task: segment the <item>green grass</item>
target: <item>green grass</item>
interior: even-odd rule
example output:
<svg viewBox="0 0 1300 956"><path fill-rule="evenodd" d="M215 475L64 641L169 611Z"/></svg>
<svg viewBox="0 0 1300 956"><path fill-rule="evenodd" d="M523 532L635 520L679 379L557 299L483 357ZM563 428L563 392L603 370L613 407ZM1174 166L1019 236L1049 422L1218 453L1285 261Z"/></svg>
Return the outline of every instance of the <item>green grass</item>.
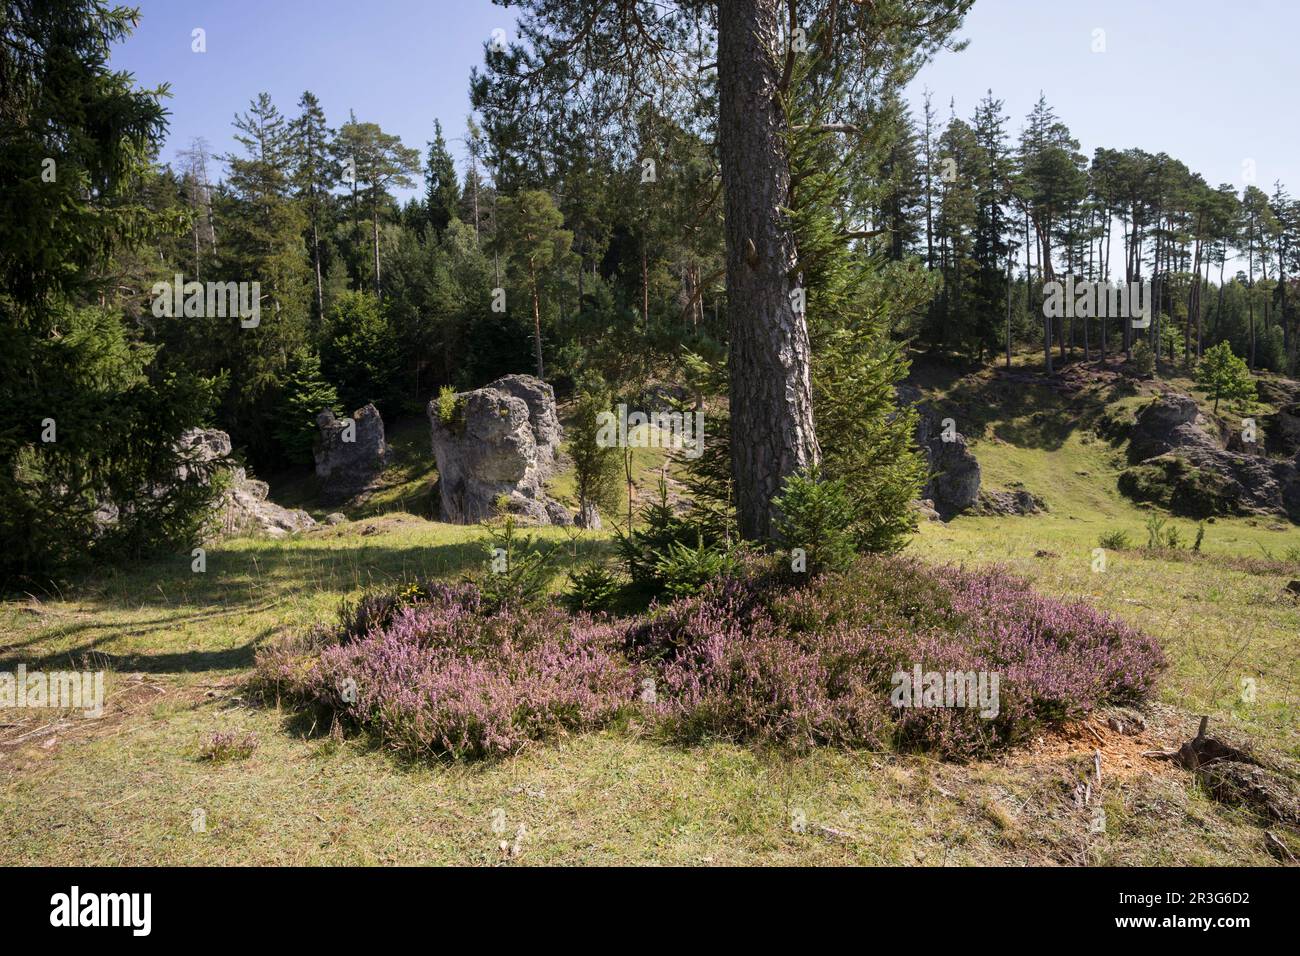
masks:
<svg viewBox="0 0 1300 956"><path fill-rule="evenodd" d="M965 518L924 525L910 549L934 562L1007 565L1048 594L1085 599L1160 637L1172 663L1143 738L1105 737L1105 833L1090 833L1092 809L1076 806L1071 792L1099 744L1081 729L1036 742L999 760L961 765L902 755L822 751L797 759L721 742L691 747L671 746L637 724L533 747L500 763L465 766L403 762L363 737L337 741L300 714L246 700L239 685L260 645L333 616L340 600L371 587L431 576L456 578L475 571L483 558L481 529L449 526L399 511L366 517L419 496L431 479L417 430L394 429L393 442L411 449L395 461L390 497L372 499L348 523L277 541L242 539L211 547L205 575L191 572L188 555L95 575L57 596L0 603L0 666L108 668L108 714L100 721L0 712L0 751L0 864L656 863L661 864L1269 864L1259 823L1206 797L1185 772L1140 755L1191 737L1199 714L1209 713L1215 730L1248 735L1265 747L1298 756L1296 635L1300 633L1300 606L1281 594L1289 572L1241 563L1298 543L1296 529L1272 530L1269 521L1222 520L1208 526L1201 558L1133 550L1109 554L1105 572L1092 571L1099 535L1122 528L1140 545L1147 514L1114 491L1119 450L1091 435L1086 412L1029 394L1008 405L985 399L975 445L989 488L1017 481L1048 500L1052 513L1032 518ZM200 759L200 740L215 731L255 732L262 742L249 758L217 764ZM565 542L566 562L610 554L608 535L539 529L541 539ZM648 491L661 460L648 449L637 480ZM949 382L975 408L982 399L972 383ZM1256 680L1255 702L1241 700L1241 677ZM525 825L519 856L501 852ZM206 833L191 829L194 809L206 814ZM492 832L497 809L505 812L506 834Z"/></svg>

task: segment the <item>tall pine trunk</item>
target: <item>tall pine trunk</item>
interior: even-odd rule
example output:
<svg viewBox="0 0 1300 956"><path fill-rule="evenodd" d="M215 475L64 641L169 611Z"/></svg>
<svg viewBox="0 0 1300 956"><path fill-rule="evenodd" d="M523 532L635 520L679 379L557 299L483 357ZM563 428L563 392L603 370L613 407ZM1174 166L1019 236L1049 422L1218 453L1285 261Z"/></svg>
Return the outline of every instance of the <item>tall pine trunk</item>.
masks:
<svg viewBox="0 0 1300 956"><path fill-rule="evenodd" d="M540 323L540 310L536 268L531 259L529 263L534 321L534 343L537 368L537 375L538 379L544 379L544 372Z"/></svg>
<svg viewBox="0 0 1300 956"><path fill-rule="evenodd" d="M726 273L730 338L729 357L731 434L744 439L730 442L740 533L756 541L772 537L774 516L772 500L786 477L818 461L820 455L813 422L810 343L804 316L795 312L789 295L797 253L791 226L781 209L790 202L790 167L785 138L788 123L778 99L783 60L779 50L780 0L718 0L719 149L725 198Z"/></svg>

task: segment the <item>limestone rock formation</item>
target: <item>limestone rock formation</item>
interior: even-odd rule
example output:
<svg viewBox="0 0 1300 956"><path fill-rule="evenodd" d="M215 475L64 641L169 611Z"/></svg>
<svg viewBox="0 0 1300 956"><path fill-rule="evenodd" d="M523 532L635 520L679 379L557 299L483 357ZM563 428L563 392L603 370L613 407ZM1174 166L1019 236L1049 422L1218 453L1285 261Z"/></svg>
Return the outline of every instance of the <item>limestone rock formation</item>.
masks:
<svg viewBox="0 0 1300 956"><path fill-rule="evenodd" d="M1042 499L1021 487L1014 487L1005 490L997 491L980 491L978 503L973 511L978 514L990 516L1033 515L1049 510Z"/></svg>
<svg viewBox="0 0 1300 956"><path fill-rule="evenodd" d="M311 528L317 523L306 512L299 509L286 509L268 500L268 487L265 482L248 478L244 468L228 466L227 459L231 451L231 442L227 433L216 429L190 429L181 435L180 447L189 452L190 463L182 469L182 480L196 471L207 481L221 468L229 467L230 480L214 515L215 533L220 536L251 535L263 534L274 538Z"/></svg>
<svg viewBox="0 0 1300 956"><path fill-rule="evenodd" d="M387 464L388 452L382 418L373 404L368 404L353 413L351 419L338 419L331 410L322 411L317 417L318 436L313 449L316 473L320 480L322 501L328 503L345 501L368 488Z"/></svg>
<svg viewBox="0 0 1300 956"><path fill-rule="evenodd" d="M1205 419L1200 414L1196 401L1191 396L1174 394L1165 396L1151 403L1139 412L1130 433L1129 459L1133 464L1181 448L1200 447L1213 449L1219 446L1205 430Z"/></svg>
<svg viewBox="0 0 1300 956"><path fill-rule="evenodd" d="M1130 497L1163 505L1174 512L1196 518L1225 514L1285 515L1300 523L1300 453L1290 459L1267 458L1266 449L1230 450L1212 434L1193 397L1173 394L1158 398L1139 412L1130 433L1129 459L1134 464L1120 476L1119 488Z"/></svg>
<svg viewBox="0 0 1300 956"><path fill-rule="evenodd" d="M441 520L456 523L474 523L507 511L535 524L569 524L572 520L563 506L546 497L543 482L554 466L560 438L560 428L551 387L531 376L511 375L476 390L456 394L452 419L443 421L436 398L428 407L432 448L437 462Z"/></svg>
<svg viewBox="0 0 1300 956"><path fill-rule="evenodd" d="M897 390L899 405L915 405L918 413L916 440L929 465L929 478L921 493L921 498L932 502L933 509L945 520L976 505L979 499L981 475L979 463L969 448L966 437L954 431L945 439L942 416L929 405L921 400L921 391L914 386L902 385Z"/></svg>

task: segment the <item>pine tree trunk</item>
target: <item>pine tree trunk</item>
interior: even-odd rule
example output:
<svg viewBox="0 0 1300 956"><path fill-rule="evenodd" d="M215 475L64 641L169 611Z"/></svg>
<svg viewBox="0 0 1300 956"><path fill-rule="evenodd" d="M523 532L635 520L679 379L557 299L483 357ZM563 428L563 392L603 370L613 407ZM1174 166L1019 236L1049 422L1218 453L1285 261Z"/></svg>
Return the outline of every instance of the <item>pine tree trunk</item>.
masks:
<svg viewBox="0 0 1300 956"><path fill-rule="evenodd" d="M818 461L819 453L813 419L809 338L804 316L796 313L789 296L797 254L791 227L781 208L790 202L790 166L784 138L787 122L777 97L783 63L778 50L780 0L719 0L718 31L719 148L725 197L731 434L745 439L730 442L740 531L747 539L770 539L774 513L771 501L786 477Z"/></svg>
<svg viewBox="0 0 1300 956"><path fill-rule="evenodd" d="M537 367L537 375L538 379L544 379L544 373L540 324L540 311L536 269L534 264L530 259L530 275L534 316L534 337L535 355Z"/></svg>
<svg viewBox="0 0 1300 956"><path fill-rule="evenodd" d="M312 228L313 254L316 288L318 328L323 326L323 286L320 253L320 247L318 225L313 213Z"/></svg>
<svg viewBox="0 0 1300 956"><path fill-rule="evenodd" d="M374 270L376 298L382 302L382 291L380 269L379 234L378 221L378 205L376 201L372 206L372 225Z"/></svg>

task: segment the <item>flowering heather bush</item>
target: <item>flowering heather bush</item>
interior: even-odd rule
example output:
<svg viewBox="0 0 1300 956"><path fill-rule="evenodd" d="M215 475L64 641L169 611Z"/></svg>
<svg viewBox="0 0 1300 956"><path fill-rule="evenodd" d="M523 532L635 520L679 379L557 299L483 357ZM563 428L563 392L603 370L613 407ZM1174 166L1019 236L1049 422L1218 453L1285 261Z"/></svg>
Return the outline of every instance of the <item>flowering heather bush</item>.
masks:
<svg viewBox="0 0 1300 956"><path fill-rule="evenodd" d="M636 618L615 620L568 613L558 607L487 610L473 585L429 585L392 601L377 595L348 610L340 628L313 632L259 654L256 682L266 691L332 706L401 752L469 758L501 756L555 733L600 727L634 706L649 707L672 736L687 740L720 737L785 745L923 749L946 756L973 756L1020 739L1040 723L1079 715L1102 703L1134 703L1147 696L1164 661L1155 641L1086 605L1046 599L1003 572L935 568L897 557L875 557L797 585L768 562L747 560L741 576L714 581L697 595L657 605ZM985 719L976 708L892 707L893 674L921 671L999 674L997 714ZM655 681L654 703L635 704L640 679Z"/></svg>
<svg viewBox="0 0 1300 956"><path fill-rule="evenodd" d="M801 588L734 580L715 583L696 597L666 605L628 629L628 645L633 658L659 669L658 706L671 732L688 739L710 736L758 739L801 747L823 744L873 748L920 748L952 756L974 755L1023 737L1040 719L1054 720L1081 714L1103 702L1132 703L1146 695L1164 661L1156 643L1116 620L1081 604L1065 604L1034 594L1025 584L1000 572L969 572L894 558L863 559L845 573L820 577ZM973 708L896 708L890 705L891 675L920 666L925 672L987 672L1000 674L999 714L986 720Z"/></svg>
<svg viewBox="0 0 1300 956"><path fill-rule="evenodd" d="M635 698L636 674L618 652L622 629L583 615L570 616L560 609L483 611L477 590L471 584L452 587L429 585L426 599L395 607L364 634L355 635L345 626L330 639L317 636L297 645L283 645L258 658L258 683L292 696L333 706L399 752L469 758L500 756L516 751L528 741L560 732L592 729L610 721ZM320 653L311 658L313 640Z"/></svg>

